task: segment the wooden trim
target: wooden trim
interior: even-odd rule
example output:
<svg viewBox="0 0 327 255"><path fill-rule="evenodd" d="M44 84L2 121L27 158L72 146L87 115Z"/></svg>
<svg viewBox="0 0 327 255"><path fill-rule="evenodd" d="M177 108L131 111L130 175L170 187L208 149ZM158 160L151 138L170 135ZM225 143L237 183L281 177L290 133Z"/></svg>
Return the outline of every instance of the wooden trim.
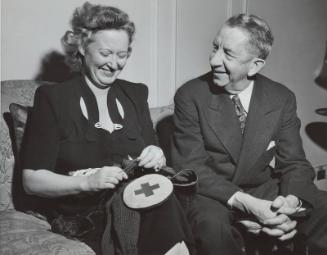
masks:
<svg viewBox="0 0 327 255"><path fill-rule="evenodd" d="M155 89L154 94L155 96L153 101L151 102L155 105L159 104L158 103L158 91L159 87L158 76L158 34L159 26L158 22L159 16L159 6L158 0L154 0L153 3L153 10L151 19L153 22L152 21L151 36L151 49L150 47L151 55L151 60L150 75L151 87Z"/></svg>
<svg viewBox="0 0 327 255"><path fill-rule="evenodd" d="M171 55L172 53L171 70L171 80L174 86L173 87L173 92L172 90L173 95L171 96L174 96L174 94L177 88L176 80L177 80L176 74L177 60L177 0L172 0L173 2L172 7L173 5L173 11L172 9L173 14L172 31L173 31L172 36L172 46L173 44Z"/></svg>
<svg viewBox="0 0 327 255"><path fill-rule="evenodd" d="M233 14L233 0L227 0L227 8L226 12L227 16L227 19L231 17Z"/></svg>
<svg viewBox="0 0 327 255"><path fill-rule="evenodd" d="M248 13L248 1L246 0L242 0L242 13Z"/></svg>
<svg viewBox="0 0 327 255"><path fill-rule="evenodd" d="M236 14L241 13L247 13L248 11L248 0L227 0L227 11L226 9L227 18L228 18Z"/></svg>

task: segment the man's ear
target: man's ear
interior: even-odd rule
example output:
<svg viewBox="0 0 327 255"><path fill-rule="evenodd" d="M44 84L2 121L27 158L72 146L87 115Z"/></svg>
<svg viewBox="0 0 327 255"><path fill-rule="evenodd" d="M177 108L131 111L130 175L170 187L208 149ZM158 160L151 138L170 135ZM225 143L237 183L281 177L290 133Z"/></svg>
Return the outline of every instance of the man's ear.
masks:
<svg viewBox="0 0 327 255"><path fill-rule="evenodd" d="M254 58L251 63L250 68L248 72L248 76L250 77L255 75L256 74L263 68L265 64L265 60L258 58Z"/></svg>

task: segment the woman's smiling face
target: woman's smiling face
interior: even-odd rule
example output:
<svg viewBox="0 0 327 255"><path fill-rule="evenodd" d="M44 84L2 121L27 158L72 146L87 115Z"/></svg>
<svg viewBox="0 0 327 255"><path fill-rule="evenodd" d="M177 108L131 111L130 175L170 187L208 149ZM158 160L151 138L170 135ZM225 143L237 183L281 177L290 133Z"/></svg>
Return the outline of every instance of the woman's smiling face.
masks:
<svg viewBox="0 0 327 255"><path fill-rule="evenodd" d="M93 33L89 39L90 41L85 48L81 48L80 52L84 57L84 68L85 72L88 77L96 87L102 88L106 88L110 86L117 78L120 73L126 64L128 58L130 54L130 47L129 38L127 32L123 30L103 30Z"/></svg>

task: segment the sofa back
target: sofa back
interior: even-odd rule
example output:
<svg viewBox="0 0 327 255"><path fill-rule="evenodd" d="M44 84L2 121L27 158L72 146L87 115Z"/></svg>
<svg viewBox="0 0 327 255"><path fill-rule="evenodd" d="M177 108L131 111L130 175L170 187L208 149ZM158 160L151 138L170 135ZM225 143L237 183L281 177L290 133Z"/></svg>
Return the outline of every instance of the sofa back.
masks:
<svg viewBox="0 0 327 255"><path fill-rule="evenodd" d="M18 208L21 203L20 199L24 198L24 192L21 183L21 170L19 167L19 163L17 149L20 140L24 130L24 122L26 122L26 117L20 111L20 105L29 107L33 106L34 95L36 88L45 84L56 84L51 82L28 80L10 80L1 82L1 112L0 147L0 212L10 209ZM154 126L157 131L157 136L160 144L168 158L169 163L169 144L172 127L172 121L173 105L158 107L149 109Z"/></svg>

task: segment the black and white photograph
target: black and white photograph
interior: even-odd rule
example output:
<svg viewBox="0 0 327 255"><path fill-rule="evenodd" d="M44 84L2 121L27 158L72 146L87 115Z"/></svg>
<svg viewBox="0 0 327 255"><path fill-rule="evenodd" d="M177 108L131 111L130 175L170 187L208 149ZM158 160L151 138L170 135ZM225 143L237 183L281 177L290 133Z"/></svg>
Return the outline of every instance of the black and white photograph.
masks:
<svg viewBox="0 0 327 255"><path fill-rule="evenodd" d="M322 0L51 0L2 0L0 4L1 16L0 86L1 90L0 151L0 255L323 255L327 254L327 0Z"/></svg>

